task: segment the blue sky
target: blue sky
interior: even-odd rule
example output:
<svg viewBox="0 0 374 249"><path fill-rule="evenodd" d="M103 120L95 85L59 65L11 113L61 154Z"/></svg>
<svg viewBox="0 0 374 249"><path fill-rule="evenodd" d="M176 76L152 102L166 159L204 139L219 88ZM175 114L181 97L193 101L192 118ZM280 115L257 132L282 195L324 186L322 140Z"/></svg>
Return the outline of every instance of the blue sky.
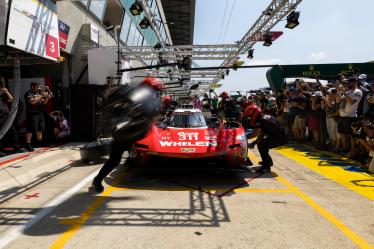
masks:
<svg viewBox="0 0 374 249"><path fill-rule="evenodd" d="M280 22L272 31L281 31L285 33L269 47L264 47L261 42L255 45L254 59L250 62L244 55L243 59L247 65L256 64L288 64L366 62L374 59L374 0L305 0L299 5L297 10L301 12L300 25L292 30L284 28L285 21ZM196 7L194 44L208 44L231 43L241 39L253 24L260 14L269 4L272 0L197 0ZM225 85L216 91L248 90L268 86L265 76L267 69L244 69L236 71L231 71L229 76L220 82ZM219 65L219 62L212 62L196 61L200 65ZM221 25L227 32L219 38ZM226 16L222 25L226 3L228 7ZM228 22L231 10L233 9L230 22Z"/></svg>

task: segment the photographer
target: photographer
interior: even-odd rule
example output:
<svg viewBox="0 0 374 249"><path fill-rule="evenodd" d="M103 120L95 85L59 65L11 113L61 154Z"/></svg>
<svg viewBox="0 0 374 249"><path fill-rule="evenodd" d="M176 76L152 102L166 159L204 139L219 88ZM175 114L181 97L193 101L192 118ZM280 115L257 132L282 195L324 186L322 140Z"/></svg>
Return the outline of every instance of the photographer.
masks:
<svg viewBox="0 0 374 249"><path fill-rule="evenodd" d="M268 100L268 103L265 107L264 114L267 115L271 115L275 117L277 117L277 113L278 111L276 103L276 99L274 97L270 97Z"/></svg>
<svg viewBox="0 0 374 249"><path fill-rule="evenodd" d="M365 74L360 74L358 77L358 88L361 90L362 94L362 98L359 103L358 110L358 116L360 116L364 114L365 103L366 101L366 97L370 92L370 85L367 81L367 75Z"/></svg>
<svg viewBox="0 0 374 249"><path fill-rule="evenodd" d="M352 129L351 127L352 123L356 121L358 116L357 111L359 103L362 97L362 92L357 87L358 81L356 77L351 77L343 81L344 86L344 90L339 87L339 91L341 95L340 100L340 107L339 111L340 113L340 117L338 123L338 135L339 135L338 139L341 139L342 143L343 150L347 152L351 150L354 146L354 141L352 137Z"/></svg>
<svg viewBox="0 0 374 249"><path fill-rule="evenodd" d="M374 83L372 82L370 86L370 92L367 93L365 98L364 107L364 114L373 124L374 122Z"/></svg>
<svg viewBox="0 0 374 249"><path fill-rule="evenodd" d="M365 149L369 156L367 160L368 166L368 170L370 173L374 173L374 124L372 123L368 123L365 128L366 135L366 139L365 140L361 139L358 141Z"/></svg>
<svg viewBox="0 0 374 249"><path fill-rule="evenodd" d="M352 159L356 160L366 165L370 152L374 150L374 142L373 144L374 138L374 128L373 124L370 123L366 120L362 119L358 121L353 123L352 122L352 126L354 141L354 146L350 152L348 157Z"/></svg>
<svg viewBox="0 0 374 249"><path fill-rule="evenodd" d="M337 120L339 116L340 96L339 96L336 88L331 88L327 91L327 95L326 97L322 97L322 109L325 110L326 114L326 123L327 131L329 136L330 144L333 146L334 150L338 150L336 149L337 143Z"/></svg>
<svg viewBox="0 0 374 249"><path fill-rule="evenodd" d="M306 126L306 107L307 101L304 95L301 95L296 89L296 87L291 87L289 92L290 96L288 100L289 115L291 116L291 120L294 116L293 127L293 136L296 141L300 142L304 141L304 137Z"/></svg>
<svg viewBox="0 0 374 249"><path fill-rule="evenodd" d="M64 116L63 112L59 111L54 111L49 114L49 115L55 122L55 126L53 130L55 137L56 140L59 141L66 141L70 136L70 127L68 123L68 122Z"/></svg>
<svg viewBox="0 0 374 249"><path fill-rule="evenodd" d="M32 137L33 133L36 133L36 137L38 146L41 146L43 135L42 135L46 128L44 115L45 105L50 99L53 96L48 86L46 86L43 92L40 86L37 82L32 82L30 85L30 90L26 92L24 96L26 104L26 116L27 116L26 120L27 124L26 143L26 149L29 151L34 151L34 150L31 144Z"/></svg>
<svg viewBox="0 0 374 249"><path fill-rule="evenodd" d="M366 136L358 139L357 142L357 143L362 145L367 153L368 154L372 151L374 151L374 124L370 123L367 123L363 128Z"/></svg>

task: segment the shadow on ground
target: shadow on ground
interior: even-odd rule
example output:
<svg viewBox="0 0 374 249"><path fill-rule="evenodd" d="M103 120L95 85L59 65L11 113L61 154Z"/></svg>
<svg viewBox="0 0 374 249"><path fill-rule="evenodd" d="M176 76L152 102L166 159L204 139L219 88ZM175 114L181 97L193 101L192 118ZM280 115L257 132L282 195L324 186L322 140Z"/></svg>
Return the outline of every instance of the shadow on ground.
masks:
<svg viewBox="0 0 374 249"><path fill-rule="evenodd" d="M129 190L170 191L183 191L188 201L188 208L153 208L150 203L145 204L146 208L132 208L131 202L136 201L146 202L148 197L143 197L135 191L125 191L116 193L124 196L97 196L87 191L75 195L60 205L43 219L22 233L31 236L42 236L54 234L60 234L75 226L145 226L168 227L218 227L223 222L230 222L230 218L224 203L224 198L231 196L234 189L248 186L252 180L260 177L267 178L277 177L273 174L261 175L252 173L247 170L209 170L159 171L155 170L127 173L124 167L120 167L106 179L107 184L119 190ZM42 209L35 209L7 207L0 209L0 225L19 225L27 223L31 215L44 210ZM121 202L120 204L115 206L115 202ZM87 219L88 212L91 216Z"/></svg>

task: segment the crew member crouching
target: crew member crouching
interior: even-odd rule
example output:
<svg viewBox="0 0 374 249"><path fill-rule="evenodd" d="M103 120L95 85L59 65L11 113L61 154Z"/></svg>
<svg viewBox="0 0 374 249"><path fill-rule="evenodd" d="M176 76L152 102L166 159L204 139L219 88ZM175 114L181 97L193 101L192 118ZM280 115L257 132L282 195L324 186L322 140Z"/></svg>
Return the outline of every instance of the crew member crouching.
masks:
<svg viewBox="0 0 374 249"><path fill-rule="evenodd" d="M270 172L273 162L271 157L269 154L269 150L276 147L284 145L288 142L288 136L285 128L281 126L280 122L274 117L270 115L264 115L262 111L259 107L255 105L250 105L244 112L242 119L242 125L247 129L254 129L254 135L251 137L258 137L255 141L249 144L249 148L253 148L256 144L262 159L262 164L260 169L256 170L256 173L260 173L264 174Z"/></svg>

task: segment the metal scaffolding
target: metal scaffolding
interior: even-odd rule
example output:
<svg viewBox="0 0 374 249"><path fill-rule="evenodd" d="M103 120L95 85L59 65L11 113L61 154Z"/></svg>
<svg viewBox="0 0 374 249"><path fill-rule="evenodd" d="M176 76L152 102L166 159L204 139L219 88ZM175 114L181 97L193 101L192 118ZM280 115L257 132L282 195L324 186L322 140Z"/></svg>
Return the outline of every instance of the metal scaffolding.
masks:
<svg viewBox="0 0 374 249"><path fill-rule="evenodd" d="M150 24L161 42L159 47L127 46L120 46L121 53L130 59L140 61L148 65L153 61L158 61L158 63L174 63L182 60L187 57L193 61L200 60L215 60L221 62L219 69L210 69L212 70L193 68L189 70L182 69L175 66L158 70L156 69L139 71L139 75L153 76L165 79L166 82L175 82L176 79L189 84L199 84L199 89L209 89L213 83L217 83L228 74L228 67L232 67L240 58L241 55L247 53L253 46L257 42L262 40L263 34L270 31L275 25L281 21L300 4L303 0L272 0L271 2L241 40L233 44L201 45L185 45L171 46L164 43L153 16L147 0L139 0L146 14L149 18ZM170 89L182 89L181 85L170 86Z"/></svg>
<svg viewBox="0 0 374 249"><path fill-rule="evenodd" d="M243 54L249 51L257 41L259 37L263 34L271 30L276 24L282 20L302 2L302 0L272 0L272 1L262 14L257 20L254 24L239 42L238 47L239 49L231 54L221 65L223 67L232 65L237 61L240 54ZM219 70L216 77L214 79L215 83L221 80L221 76L224 71L223 70Z"/></svg>
<svg viewBox="0 0 374 249"><path fill-rule="evenodd" d="M240 55L247 53L252 48L254 44L260 40L263 34L271 30L276 24L282 20L301 3L302 0L272 0L272 1L241 40L235 44L200 45L168 46L159 49L151 47L123 47L123 52L131 59L140 59L146 61L156 60L175 61L182 60L185 56L189 57L193 60L223 60L220 67L228 67L233 65L240 57ZM217 70L187 71L186 72L178 70L170 73L162 71L154 72L155 76L162 77L179 78L202 79L208 80L209 84L219 82L226 73L226 69L221 69ZM191 83L200 82L200 80L196 80Z"/></svg>
<svg viewBox="0 0 374 249"><path fill-rule="evenodd" d="M189 57L193 60L224 60L234 52L238 51L238 46L235 44L222 44L220 45L192 45L170 46L166 46L165 48L159 49L153 47L131 46L132 47L126 46L122 47L124 54L131 59L152 60L156 60L161 59L169 61L176 61L181 60L185 57Z"/></svg>

